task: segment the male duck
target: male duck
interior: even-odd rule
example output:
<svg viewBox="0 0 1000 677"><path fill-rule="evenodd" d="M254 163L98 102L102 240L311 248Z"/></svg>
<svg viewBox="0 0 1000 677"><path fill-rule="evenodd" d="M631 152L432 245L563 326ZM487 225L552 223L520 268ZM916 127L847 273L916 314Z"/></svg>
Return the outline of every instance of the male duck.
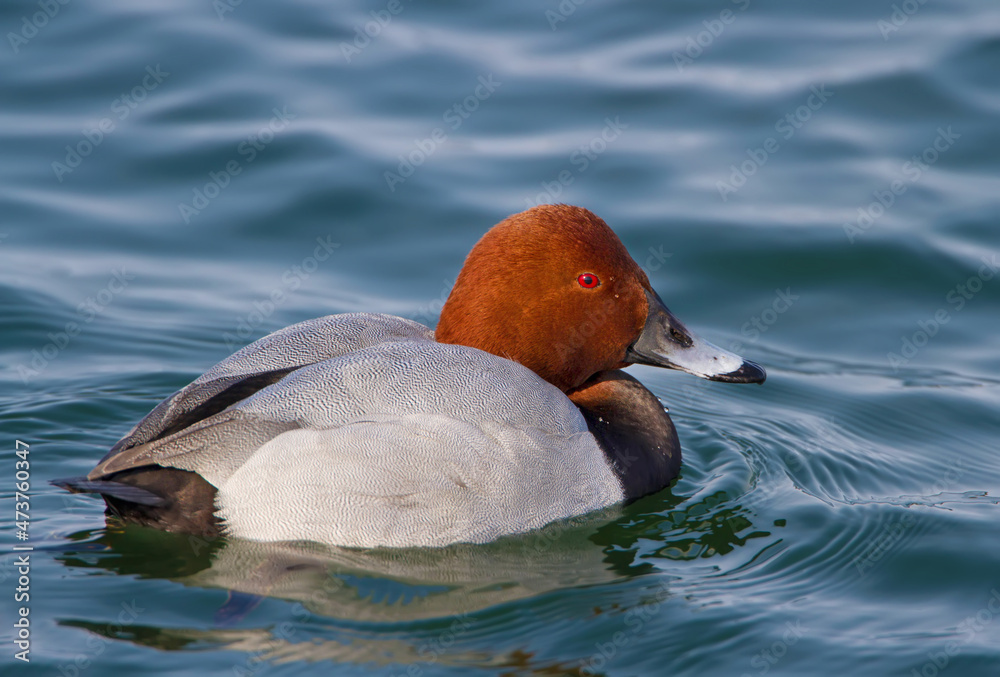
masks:
<svg viewBox="0 0 1000 677"><path fill-rule="evenodd" d="M672 421L653 393L620 369L635 363L678 369L711 380L741 383L765 381L764 369L696 337L670 313L613 231L591 211L567 205L545 205L511 216L492 228L472 249L443 308L436 332L404 318L364 313L333 315L292 325L248 345L157 406L85 476L54 481L68 490L101 493L112 515L165 529L209 536L222 534L262 541L310 540L340 546L440 546L457 542L485 542L666 488L679 472L681 450Z"/></svg>

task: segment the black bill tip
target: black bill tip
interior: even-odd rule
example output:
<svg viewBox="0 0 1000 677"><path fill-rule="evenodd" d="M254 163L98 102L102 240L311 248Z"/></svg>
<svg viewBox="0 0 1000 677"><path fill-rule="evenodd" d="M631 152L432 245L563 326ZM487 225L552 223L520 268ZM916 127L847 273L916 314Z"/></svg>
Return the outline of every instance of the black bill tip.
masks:
<svg viewBox="0 0 1000 677"><path fill-rule="evenodd" d="M765 382L766 378L766 372L760 365L748 360L744 360L742 364L737 370L727 373L708 376L708 380L732 383L754 383L761 384Z"/></svg>

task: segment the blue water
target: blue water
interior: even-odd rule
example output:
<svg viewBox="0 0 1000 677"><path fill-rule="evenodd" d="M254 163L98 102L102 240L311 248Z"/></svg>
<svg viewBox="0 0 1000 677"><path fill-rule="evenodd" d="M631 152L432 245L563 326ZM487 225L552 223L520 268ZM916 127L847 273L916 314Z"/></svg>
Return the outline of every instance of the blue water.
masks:
<svg viewBox="0 0 1000 677"><path fill-rule="evenodd" d="M468 3L380 0L366 3L108 2L7 2L0 9L0 293L4 322L0 339L2 444L0 499L0 663L5 674L90 675L370 674L391 675L995 675L1000 673L1000 326L1000 233L1000 6L986 0L811 3L769 1ZM684 448L683 474L673 488L628 506L490 545L429 551L363 552L199 540L105 522L100 501L51 488L50 478L83 474L153 405L244 344L298 320L354 310L394 313L432 325L469 248L494 222L540 201L587 206L610 222L672 310L695 331L766 366L769 380L763 387L733 386L650 368L630 369L669 406ZM16 604L15 507L16 441L28 444L30 465L30 601ZM14 618L22 605L30 609L30 666L16 659Z"/></svg>

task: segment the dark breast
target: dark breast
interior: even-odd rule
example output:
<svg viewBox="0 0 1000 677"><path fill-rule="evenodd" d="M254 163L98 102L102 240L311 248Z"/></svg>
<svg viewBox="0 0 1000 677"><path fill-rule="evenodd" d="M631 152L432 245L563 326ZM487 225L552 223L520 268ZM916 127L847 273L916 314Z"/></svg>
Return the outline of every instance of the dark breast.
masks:
<svg viewBox="0 0 1000 677"><path fill-rule="evenodd" d="M567 394L581 411L590 431L594 435L623 486L626 500L630 501L666 488L679 474L681 458L680 443L672 421L659 400L637 380L620 370L600 372L578 389Z"/></svg>

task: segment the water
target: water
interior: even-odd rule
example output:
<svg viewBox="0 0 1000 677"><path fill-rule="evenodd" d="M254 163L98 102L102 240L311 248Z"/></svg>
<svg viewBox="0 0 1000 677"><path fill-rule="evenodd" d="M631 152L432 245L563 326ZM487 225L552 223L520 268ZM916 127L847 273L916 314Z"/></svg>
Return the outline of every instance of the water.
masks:
<svg viewBox="0 0 1000 677"><path fill-rule="evenodd" d="M807 4L787 2L533 3L374 2L334 8L323 3L148 2L135 7L78 0L65 4L5 3L0 11L0 146L3 460L2 665L45 675L239 674L511 675L996 675L1000 669L1000 453L999 283L990 264L998 254L1000 8L988 1ZM540 200L581 204L609 220L675 314L705 336L767 366L764 387L730 386L645 367L631 370L670 406L685 451L683 474L674 487L637 504L487 546L381 553L336 552L309 546L212 545L140 528L107 528L99 501L48 487L47 479L83 473L154 404L245 343L287 324L325 314L366 309L433 323L466 252L491 224ZM30 444L30 667L13 657L15 442Z"/></svg>

